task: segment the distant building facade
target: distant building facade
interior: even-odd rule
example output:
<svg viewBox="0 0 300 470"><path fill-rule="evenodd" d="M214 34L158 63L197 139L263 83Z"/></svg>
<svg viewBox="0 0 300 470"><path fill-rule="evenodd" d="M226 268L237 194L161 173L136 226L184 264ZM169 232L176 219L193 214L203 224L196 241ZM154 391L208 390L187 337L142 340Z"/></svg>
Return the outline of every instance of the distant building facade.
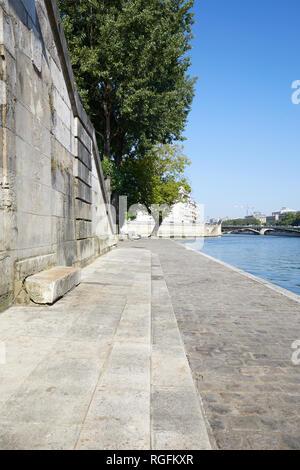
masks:
<svg viewBox="0 0 300 470"><path fill-rule="evenodd" d="M266 215L260 212L254 212L252 215L244 217L246 218L244 219L252 219L254 218L258 220L263 224L264 223L266 223L267 217Z"/></svg>
<svg viewBox="0 0 300 470"><path fill-rule="evenodd" d="M284 207L280 210L272 212L272 216L274 217L276 221L279 220L286 215L290 213L295 214L297 213L297 210L291 209Z"/></svg>
<svg viewBox="0 0 300 470"><path fill-rule="evenodd" d="M201 216L201 212L196 202L190 195L189 193L182 188L180 192L182 198L185 198L184 202L179 202L174 205L168 217L167 216L164 222L167 224L169 223L180 224L195 224L203 222L203 213Z"/></svg>
<svg viewBox="0 0 300 470"><path fill-rule="evenodd" d="M229 219L232 220L250 220L255 218L256 219L262 224L276 222L280 220L280 219L288 214L295 214L300 211L284 207L280 210L272 212L272 215L266 215L260 212L254 212L250 215L245 216L244 219L237 218ZM225 221L229 218L225 218L221 219L211 219L210 222L213 223L220 222L218 223L227 222Z"/></svg>
<svg viewBox="0 0 300 470"><path fill-rule="evenodd" d="M189 193L182 188L181 191L181 195L184 200L173 205L169 214L164 219L158 232L158 236L165 237L194 237L217 236L221 236L221 228L217 224L211 225L204 223L204 212L201 205L200 207ZM153 231L155 224L154 218L145 211L147 210L138 210L134 219L126 221L121 230L123 234L137 235L142 237L149 236Z"/></svg>
<svg viewBox="0 0 300 470"><path fill-rule="evenodd" d="M164 220L163 224L185 224L190 225L199 223L203 221L203 214L201 214L201 211L195 200L191 197L189 193L182 188L180 191L181 197L186 199L184 201L174 204L168 216ZM145 211L139 210L136 215L136 218L131 222L142 223L154 223L153 217Z"/></svg>

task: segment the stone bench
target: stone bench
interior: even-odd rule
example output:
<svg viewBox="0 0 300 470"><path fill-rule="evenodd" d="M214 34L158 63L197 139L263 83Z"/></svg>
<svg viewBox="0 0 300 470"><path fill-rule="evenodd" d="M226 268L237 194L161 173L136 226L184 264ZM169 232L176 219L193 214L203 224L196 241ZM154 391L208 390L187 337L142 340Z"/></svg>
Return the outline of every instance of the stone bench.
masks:
<svg viewBox="0 0 300 470"><path fill-rule="evenodd" d="M58 299L62 297L74 287L80 284L81 274L81 270L73 267L54 267L56 268L49 269L28 277L25 282L25 288L31 299L34 303L41 304L53 304Z"/></svg>

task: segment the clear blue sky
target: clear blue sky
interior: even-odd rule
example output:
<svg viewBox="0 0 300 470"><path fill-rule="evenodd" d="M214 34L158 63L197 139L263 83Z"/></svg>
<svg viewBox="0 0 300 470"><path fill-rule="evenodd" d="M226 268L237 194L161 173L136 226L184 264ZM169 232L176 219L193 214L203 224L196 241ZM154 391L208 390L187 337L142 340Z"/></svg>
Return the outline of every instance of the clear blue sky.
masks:
<svg viewBox="0 0 300 470"><path fill-rule="evenodd" d="M269 213L284 206L300 210L300 106L291 103L292 90L291 85L294 80L300 80L300 0L195 0L195 18L191 76L198 76L195 98L186 131L185 152L192 160L192 165L187 172L193 187L193 195L198 203L204 203L206 217L230 216L237 217L245 215L246 210L234 206L248 204L263 212Z"/></svg>

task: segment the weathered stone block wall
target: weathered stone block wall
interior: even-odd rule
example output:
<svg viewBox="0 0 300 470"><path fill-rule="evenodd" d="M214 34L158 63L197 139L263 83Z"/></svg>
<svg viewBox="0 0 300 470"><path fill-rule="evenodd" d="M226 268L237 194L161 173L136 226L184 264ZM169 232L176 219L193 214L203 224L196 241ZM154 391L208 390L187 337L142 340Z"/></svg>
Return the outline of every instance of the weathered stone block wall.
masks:
<svg viewBox="0 0 300 470"><path fill-rule="evenodd" d="M29 275L54 265L83 265L110 248L116 242L109 210L105 204L109 202L104 183L94 130L83 108L74 84L74 79L63 33L61 29L55 0L0 0L0 219L0 310L13 302L16 298L22 301L25 294L22 289L24 279Z"/></svg>

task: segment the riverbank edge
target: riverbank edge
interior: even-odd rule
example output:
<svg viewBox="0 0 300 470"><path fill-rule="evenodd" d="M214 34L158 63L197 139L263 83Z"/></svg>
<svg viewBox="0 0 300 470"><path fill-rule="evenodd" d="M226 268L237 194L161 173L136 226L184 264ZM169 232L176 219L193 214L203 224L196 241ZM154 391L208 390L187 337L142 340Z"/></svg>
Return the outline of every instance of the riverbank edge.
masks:
<svg viewBox="0 0 300 470"><path fill-rule="evenodd" d="M300 296L288 290L270 282L266 280L241 269L229 264L211 256L179 242L175 240L171 240L176 244L184 247L185 249L193 251L200 255L201 255L211 260L232 270L267 287L278 293L295 301L300 303Z"/></svg>

